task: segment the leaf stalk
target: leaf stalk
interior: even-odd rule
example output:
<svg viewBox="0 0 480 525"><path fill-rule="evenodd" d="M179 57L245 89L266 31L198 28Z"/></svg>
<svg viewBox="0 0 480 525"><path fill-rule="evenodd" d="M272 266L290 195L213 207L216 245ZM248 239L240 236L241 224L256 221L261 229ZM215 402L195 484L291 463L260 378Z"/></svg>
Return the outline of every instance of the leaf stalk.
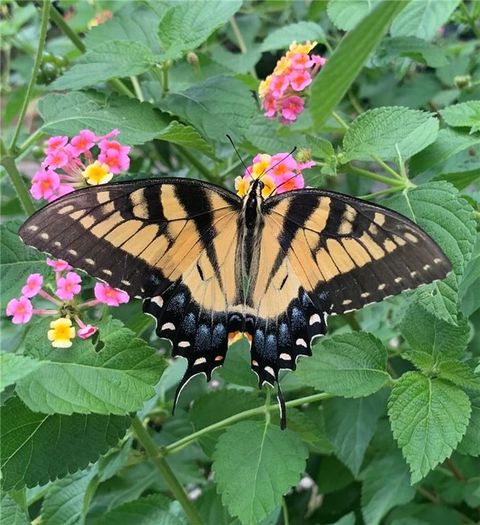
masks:
<svg viewBox="0 0 480 525"><path fill-rule="evenodd" d="M167 462L160 454L157 445L141 422L137 415L132 422L132 427L137 438L141 444L150 460L154 463L156 467L168 485L173 494L182 507L190 521L194 525L203 525L203 522L197 511L190 500L189 500L184 488L178 480Z"/></svg>

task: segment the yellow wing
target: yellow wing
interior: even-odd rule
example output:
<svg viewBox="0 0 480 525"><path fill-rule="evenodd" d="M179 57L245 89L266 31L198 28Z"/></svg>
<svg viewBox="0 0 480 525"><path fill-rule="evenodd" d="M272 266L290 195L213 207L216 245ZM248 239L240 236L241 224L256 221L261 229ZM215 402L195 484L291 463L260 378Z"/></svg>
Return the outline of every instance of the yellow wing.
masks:
<svg viewBox="0 0 480 525"><path fill-rule="evenodd" d="M227 350L229 309L236 299L235 268L235 254L238 234L237 225L241 202L237 195L211 184L185 179L150 179L86 188L69 194L53 202L33 215L21 228L20 234L25 243L64 260L113 286L127 291L130 295L144 298L144 310L156 318L158 336L171 340L174 354L188 358L188 371L183 384L193 375L202 372L209 378L213 369L222 364Z"/></svg>

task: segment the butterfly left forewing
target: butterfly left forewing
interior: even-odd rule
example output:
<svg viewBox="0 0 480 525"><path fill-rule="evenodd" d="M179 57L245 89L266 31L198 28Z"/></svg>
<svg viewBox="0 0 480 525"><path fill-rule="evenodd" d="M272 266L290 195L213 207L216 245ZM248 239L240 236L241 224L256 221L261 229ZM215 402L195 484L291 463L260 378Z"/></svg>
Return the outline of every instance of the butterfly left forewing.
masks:
<svg viewBox="0 0 480 525"><path fill-rule="evenodd" d="M203 372L209 377L213 369L223 363L228 344L227 331L228 311L236 296L234 264L238 217L241 207L238 196L210 184L184 179L148 180L111 184L79 190L55 201L33 215L21 228L20 234L25 243L64 260L113 286L127 291L130 295L144 298L144 310L156 318L158 335L173 342L173 355L182 355L188 359L188 367L184 382L197 373Z"/></svg>

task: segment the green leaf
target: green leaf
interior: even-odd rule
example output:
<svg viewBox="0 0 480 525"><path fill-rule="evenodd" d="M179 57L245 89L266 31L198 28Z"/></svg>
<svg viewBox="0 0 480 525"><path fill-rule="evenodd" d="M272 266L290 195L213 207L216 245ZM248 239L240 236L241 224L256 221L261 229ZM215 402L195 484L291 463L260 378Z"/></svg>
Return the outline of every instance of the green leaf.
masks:
<svg viewBox="0 0 480 525"><path fill-rule="evenodd" d="M355 513L351 512L341 518L334 523L330 524L333 525L354 525L356 524L356 520Z"/></svg>
<svg viewBox="0 0 480 525"><path fill-rule="evenodd" d="M187 0L175 4L167 10L160 22L158 33L159 40L164 50L165 56L161 59L175 59L180 57L184 52L194 50L199 46L217 29L226 23L240 8L242 4L241 0L231 0L227 2L219 0Z"/></svg>
<svg viewBox="0 0 480 525"><path fill-rule="evenodd" d="M248 88L239 80L229 77L212 77L199 84L180 93L171 93L156 104L162 109L176 115L199 129L205 137L222 142L228 142L225 136L226 132L241 136L247 131L256 110L256 104Z"/></svg>
<svg viewBox="0 0 480 525"><path fill-rule="evenodd" d="M416 175L432 169L443 163L451 157L467 149L480 144L480 137L471 135L450 129L443 129L439 131L436 141L432 143L429 147L424 150L411 159L410 168L412 175Z"/></svg>
<svg viewBox="0 0 480 525"><path fill-rule="evenodd" d="M389 510L396 506L407 503L413 499L415 495L415 489L410 484L408 467L401 455L398 451L391 451L388 455L380 456L376 456L361 473L360 478L363 481L362 486L362 513L365 523L372 525L378 525Z"/></svg>
<svg viewBox="0 0 480 525"><path fill-rule="evenodd" d="M476 457L480 457L480 396L478 396L471 398L471 403L472 411L469 424L466 432L462 440L458 446L457 451L464 454Z"/></svg>
<svg viewBox="0 0 480 525"><path fill-rule="evenodd" d="M195 149L203 153L211 158L215 158L215 153L214 149L195 129L190 126L182 124L174 120L160 133L155 137L160 140L164 140L171 143Z"/></svg>
<svg viewBox="0 0 480 525"><path fill-rule="evenodd" d="M97 481L92 481L96 473L96 467L89 468L57 481L50 487L42 503L41 518L41 522L46 525L74 525L84 523L90 498L89 489L91 485L95 486Z"/></svg>
<svg viewBox="0 0 480 525"><path fill-rule="evenodd" d="M114 40L101 43L93 50L87 52L64 74L52 83L50 87L56 90L78 89L95 85L113 78L122 78L137 75L146 71L158 61L158 57L146 46L138 42L119 40Z"/></svg>
<svg viewBox="0 0 480 525"><path fill-rule="evenodd" d="M27 356L17 355L12 353L0 352L0 392L2 392L6 387L14 384L25 376L38 369L40 365L39 362Z"/></svg>
<svg viewBox="0 0 480 525"><path fill-rule="evenodd" d="M462 198L453 186L445 182L431 182L409 190L405 190L401 195L389 200L387 205L405 215L421 226L432 238L438 242L452 263L453 271L445 280L432 283L418 289L416 296L420 304L429 312L439 318L451 324L458 324L458 283L464 271L465 265L470 258L475 243L476 231L472 207Z"/></svg>
<svg viewBox="0 0 480 525"><path fill-rule="evenodd" d="M477 392L480 392L480 374L475 374L473 366L461 361L455 360L442 360L438 365L437 370L438 376L451 382L465 389Z"/></svg>
<svg viewBox="0 0 480 525"><path fill-rule="evenodd" d="M255 152L261 151L265 153L274 154L281 152L289 152L295 147L306 147L307 143L305 135L286 128L276 120L266 118L262 115L259 115L251 121L248 131L248 142L252 145Z"/></svg>
<svg viewBox="0 0 480 525"><path fill-rule="evenodd" d="M377 47L391 22L394 18L405 6L408 2L400 1L394 2L384 1L370 13L350 32L346 35L315 79L312 86L312 96L310 102L310 110L317 130L321 127L357 77L371 52Z"/></svg>
<svg viewBox="0 0 480 525"><path fill-rule="evenodd" d="M1 408L1 465L3 474L2 485L4 490L19 489L25 486L32 487L38 484L44 484L59 477L63 477L85 467L113 447L124 434L130 423L129 418L124 416L76 415L70 416L42 414L31 412L18 398L12 397Z"/></svg>
<svg viewBox="0 0 480 525"><path fill-rule="evenodd" d="M414 36L428 40L432 40L435 36L438 29L447 22L450 16L461 0L411 0L408 6L395 19L391 27L391 33L393 37L402 36Z"/></svg>
<svg viewBox="0 0 480 525"><path fill-rule="evenodd" d="M105 514L97 521L97 525L173 525L184 525L186 521L168 512L170 500L161 494L151 494L149 495L116 507Z"/></svg>
<svg viewBox="0 0 480 525"><path fill-rule="evenodd" d="M462 310L467 317L471 316L476 310L480 308L480 243L477 239L476 249L472 258L465 269L465 272L459 286L459 295L461 299L462 306Z"/></svg>
<svg viewBox="0 0 480 525"><path fill-rule="evenodd" d="M140 409L145 401L155 394L154 386L158 381L166 365L164 359L151 347L142 340L135 338L134 333L124 327L120 321L112 321L100 327L99 336L105 346L99 351L88 341L81 342L77 340L71 350L63 352L53 349L45 357L46 335L49 319L36 324L29 332L25 341L28 354L45 360L40 361L41 365L36 371L18 380L16 390L23 402L32 410L48 414L57 413L69 415L73 413L126 414Z"/></svg>
<svg viewBox="0 0 480 525"><path fill-rule="evenodd" d="M330 0L328 4L327 11L329 18L337 28L345 31L349 31L355 27L360 21L376 7L380 0Z"/></svg>
<svg viewBox="0 0 480 525"><path fill-rule="evenodd" d="M308 453L307 449L298 436L290 430L282 430L265 422L245 421L232 426L219 438L214 456L213 468L218 491L222 494L222 500L232 515L238 517L243 524L258 523L281 504L282 497L290 488L296 484L305 468L305 463Z"/></svg>
<svg viewBox="0 0 480 525"><path fill-rule="evenodd" d="M39 252L23 244L17 233L19 224L16 222L8 222L0 226L1 245L0 256L0 276L2 284L1 289L1 299L0 308L4 311L9 301L13 298L18 298L21 294L21 288L25 285L26 279L31 273L36 273L45 268L44 262L45 256Z"/></svg>
<svg viewBox="0 0 480 525"><path fill-rule="evenodd" d="M411 37L398 37L386 39L379 50L380 55L384 54L388 56L409 58L434 68L445 66L448 62L446 51L437 45L431 43L421 38Z"/></svg>
<svg viewBox="0 0 480 525"><path fill-rule="evenodd" d="M196 432L197 431L242 411L261 406L260 399L256 392L243 392L239 390L230 389L211 392L196 399L191 410L191 418ZM220 434L226 430L224 428L200 437L198 441L205 453L210 457L213 453Z"/></svg>
<svg viewBox="0 0 480 525"><path fill-rule="evenodd" d="M453 105L445 108L439 111L441 115L448 124L453 127L467 127L471 128L470 134L480 130L480 101L471 100L463 103Z"/></svg>
<svg viewBox="0 0 480 525"><path fill-rule="evenodd" d="M112 19L92 28L86 32L84 42L88 51L93 51L108 41L121 41L134 42L142 44L148 48L155 54L160 54L161 50L156 33L160 19L156 12L147 5L138 3L133 3L133 5L128 5L115 13Z"/></svg>
<svg viewBox="0 0 480 525"><path fill-rule="evenodd" d="M384 160L393 160L398 158L397 147L403 159L407 159L425 148L435 140L438 132L438 120L430 113L403 107L382 107L366 111L354 120L344 136L343 143L343 153L342 160L346 162L353 160L369 160L374 154Z"/></svg>
<svg viewBox="0 0 480 525"><path fill-rule="evenodd" d="M377 422L384 412L385 408L385 395L382 391L366 398L354 399L347 399L337 398L328 400L324 403L325 425L326 432L334 447L335 454L351 471L356 477L359 473L367 447L374 434Z"/></svg>
<svg viewBox="0 0 480 525"><path fill-rule="evenodd" d="M146 102L142 103L135 99L114 96L108 99L99 94L76 92L72 92L65 94L50 94L39 101L39 112L45 122L39 130L51 134L63 134L72 136L87 128L99 135L103 135L117 127L120 131L119 140L124 144L142 144L155 138L167 127L168 123L152 105Z"/></svg>
<svg viewBox="0 0 480 525"><path fill-rule="evenodd" d="M382 343L371 334L364 332L354 332L321 339L314 347L313 357L299 361L296 375L301 382L316 389L345 397L358 397L367 396L381 389L390 378L386 371L387 357L387 352Z"/></svg>
<svg viewBox="0 0 480 525"><path fill-rule="evenodd" d="M1 510L0 517L0 525L30 525L31 522L25 510L21 508L19 504L6 492L1 492L0 506Z"/></svg>
<svg viewBox="0 0 480 525"><path fill-rule="evenodd" d="M302 42L309 41L325 42L325 34L322 27L316 23L308 21L301 21L296 23L285 25L273 31L266 37L261 45L260 49L262 52L286 48L294 41Z"/></svg>
<svg viewBox="0 0 480 525"><path fill-rule="evenodd" d="M470 416L471 408L468 396L459 388L440 379L430 378L416 372L407 372L398 379L393 388L389 401L388 411L394 436L402 450L404 456L410 466L412 483L416 483L424 477L443 460L449 457L460 441L466 431Z"/></svg>
<svg viewBox="0 0 480 525"><path fill-rule="evenodd" d="M401 333L409 343L411 349L420 352L431 354L434 362L443 359L461 356L468 343L470 331L468 320L462 317L460 318L457 326L452 325L445 322L426 310L420 305L413 303L408 308L404 316L400 325L400 329Z"/></svg>

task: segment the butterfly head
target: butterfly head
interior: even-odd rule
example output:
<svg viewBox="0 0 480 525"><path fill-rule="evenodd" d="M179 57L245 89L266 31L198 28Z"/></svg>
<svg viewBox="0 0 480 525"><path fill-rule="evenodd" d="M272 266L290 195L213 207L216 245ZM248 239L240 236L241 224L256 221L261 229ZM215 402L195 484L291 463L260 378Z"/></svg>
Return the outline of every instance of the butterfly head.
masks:
<svg viewBox="0 0 480 525"><path fill-rule="evenodd" d="M248 228L253 228L258 224L258 220L261 216L261 208L264 198L262 192L265 186L264 182L259 179L254 179L248 190L248 191L244 198L244 205L243 205L245 217L245 222Z"/></svg>

